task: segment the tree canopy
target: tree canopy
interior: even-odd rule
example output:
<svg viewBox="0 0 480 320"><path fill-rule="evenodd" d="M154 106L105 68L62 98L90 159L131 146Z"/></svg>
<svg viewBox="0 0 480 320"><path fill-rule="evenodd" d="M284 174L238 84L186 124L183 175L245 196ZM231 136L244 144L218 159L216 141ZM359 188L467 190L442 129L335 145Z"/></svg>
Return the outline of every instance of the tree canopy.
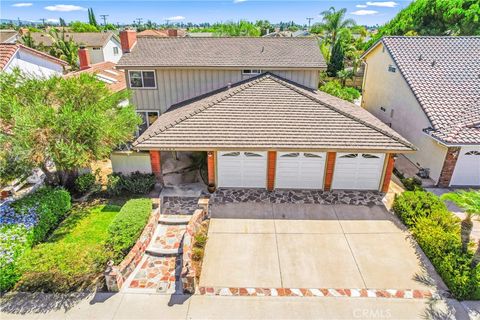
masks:
<svg viewBox="0 0 480 320"><path fill-rule="evenodd" d="M132 105L121 107L119 103L128 98L128 92L111 92L102 81L97 80L94 75L83 74L66 78L56 77L45 79L32 78L17 70L12 73L0 73L0 153L0 181L5 182L29 173L33 168L41 168L47 175L49 182L57 181L64 185L79 168L88 167L92 161L106 158L115 147L131 140L137 127L141 122ZM51 164L55 167L56 171L51 171Z"/></svg>

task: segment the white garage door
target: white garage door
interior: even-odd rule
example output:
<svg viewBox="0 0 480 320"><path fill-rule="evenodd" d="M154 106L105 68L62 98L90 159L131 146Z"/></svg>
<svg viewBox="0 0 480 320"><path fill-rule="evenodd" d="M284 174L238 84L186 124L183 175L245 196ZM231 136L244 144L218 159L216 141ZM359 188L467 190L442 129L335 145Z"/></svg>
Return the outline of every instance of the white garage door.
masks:
<svg viewBox="0 0 480 320"><path fill-rule="evenodd" d="M235 151L233 152L218 152L217 160L218 162L217 168L218 176L218 187L239 187L266 188L267 152L241 152Z"/></svg>
<svg viewBox="0 0 480 320"><path fill-rule="evenodd" d="M325 163L326 153L318 153L296 152L292 153L280 152L277 155L275 183L276 188L310 189L323 189L323 184Z"/></svg>
<svg viewBox="0 0 480 320"><path fill-rule="evenodd" d="M337 153L334 171L332 187L334 189L374 190L378 190L383 169L385 154L381 153Z"/></svg>
<svg viewBox="0 0 480 320"><path fill-rule="evenodd" d="M473 147L462 147L459 154L454 170L450 184L460 186L480 186L480 146Z"/></svg>

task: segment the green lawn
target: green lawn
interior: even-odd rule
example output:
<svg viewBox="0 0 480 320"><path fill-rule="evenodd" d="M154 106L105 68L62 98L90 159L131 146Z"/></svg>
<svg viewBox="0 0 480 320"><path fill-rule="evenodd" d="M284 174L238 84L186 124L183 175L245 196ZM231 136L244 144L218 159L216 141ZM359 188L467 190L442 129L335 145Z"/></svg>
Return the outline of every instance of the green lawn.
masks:
<svg viewBox="0 0 480 320"><path fill-rule="evenodd" d="M121 206L111 205L98 205L87 207L73 207L71 213L51 236L47 242L38 245L22 257L21 266L22 276L17 285L17 289L31 291L42 291L47 292L51 291L60 292L72 291L89 287L93 284L111 256L105 249L105 243L107 239L109 226L120 210Z"/></svg>

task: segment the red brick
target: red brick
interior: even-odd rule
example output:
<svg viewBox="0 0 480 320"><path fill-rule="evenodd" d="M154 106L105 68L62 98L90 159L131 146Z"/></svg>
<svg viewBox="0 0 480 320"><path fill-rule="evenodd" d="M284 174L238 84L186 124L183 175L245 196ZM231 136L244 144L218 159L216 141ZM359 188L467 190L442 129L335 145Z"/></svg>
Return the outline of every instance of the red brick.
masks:
<svg viewBox="0 0 480 320"><path fill-rule="evenodd" d="M276 161L277 154L276 151L268 151L267 174L267 190L269 191L273 191L275 184Z"/></svg>
<svg viewBox="0 0 480 320"><path fill-rule="evenodd" d="M328 152L327 154L326 169L325 179L324 188L325 191L330 191L333 179L334 167L335 167L336 153L334 152Z"/></svg>
<svg viewBox="0 0 480 320"><path fill-rule="evenodd" d="M215 185L215 152L211 151L210 151L208 152L207 153L207 163L208 179L208 183L214 185Z"/></svg>
<svg viewBox="0 0 480 320"><path fill-rule="evenodd" d="M449 147L446 155L440 176L438 183L439 188L440 187L449 187L451 179L458 157L460 149L459 147Z"/></svg>
<svg viewBox="0 0 480 320"><path fill-rule="evenodd" d="M382 186L381 191L385 193L388 191L389 187L389 186L393 172L394 164L395 163L394 156L393 154L387 154L387 159L385 173L383 182Z"/></svg>

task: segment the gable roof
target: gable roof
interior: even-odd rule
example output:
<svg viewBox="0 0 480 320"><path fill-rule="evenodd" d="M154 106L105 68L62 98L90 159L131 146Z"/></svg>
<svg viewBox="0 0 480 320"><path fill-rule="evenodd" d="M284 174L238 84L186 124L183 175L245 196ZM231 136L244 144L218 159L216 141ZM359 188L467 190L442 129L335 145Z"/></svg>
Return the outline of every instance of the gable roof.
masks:
<svg viewBox="0 0 480 320"><path fill-rule="evenodd" d="M410 87L431 123L432 127L423 130L435 138L447 144L480 144L480 37L476 36L468 37L429 37L385 37L380 40L391 55L396 65ZM372 49L363 54L364 58Z"/></svg>
<svg viewBox="0 0 480 320"><path fill-rule="evenodd" d="M410 151L415 149L411 144L379 120L362 108L333 96L306 88L272 74L267 73L240 82L229 88L227 87L171 107L169 111L161 115L132 145L137 149L174 149L181 150L244 149L307 150L372 150L398 152Z"/></svg>
<svg viewBox="0 0 480 320"><path fill-rule="evenodd" d="M91 32L79 33L65 32L65 37L67 40L71 38L77 43L83 45L87 47L101 47L105 46L112 37L118 40L112 31L107 32ZM53 40L52 36L50 34L41 32L31 32L31 36L36 44L44 43L42 44L48 47L52 46ZM57 34L61 37L62 31Z"/></svg>
<svg viewBox="0 0 480 320"><path fill-rule="evenodd" d="M0 43L15 43L18 35L18 32L15 30L0 30Z"/></svg>
<svg viewBox="0 0 480 320"><path fill-rule="evenodd" d="M19 50L24 50L30 53L51 61L60 65L65 66L69 64L62 60L52 56L46 53L30 48L20 44L0 43L0 70L3 70L8 64L12 58L17 52Z"/></svg>
<svg viewBox="0 0 480 320"><path fill-rule="evenodd" d="M125 74L124 70L116 69L116 64L110 61L106 61L95 64L90 65L90 67L86 69L67 74L66 77L78 75L84 73L88 73L95 74L98 79L106 83L107 87L114 92L118 92L126 89L126 81Z"/></svg>
<svg viewBox="0 0 480 320"><path fill-rule="evenodd" d="M119 67L211 67L218 68L222 67L253 68L308 68L319 69L326 68L326 64L315 38L259 38L240 37L232 38L217 37L207 38L151 38L139 37L132 51L123 55L118 64Z"/></svg>

